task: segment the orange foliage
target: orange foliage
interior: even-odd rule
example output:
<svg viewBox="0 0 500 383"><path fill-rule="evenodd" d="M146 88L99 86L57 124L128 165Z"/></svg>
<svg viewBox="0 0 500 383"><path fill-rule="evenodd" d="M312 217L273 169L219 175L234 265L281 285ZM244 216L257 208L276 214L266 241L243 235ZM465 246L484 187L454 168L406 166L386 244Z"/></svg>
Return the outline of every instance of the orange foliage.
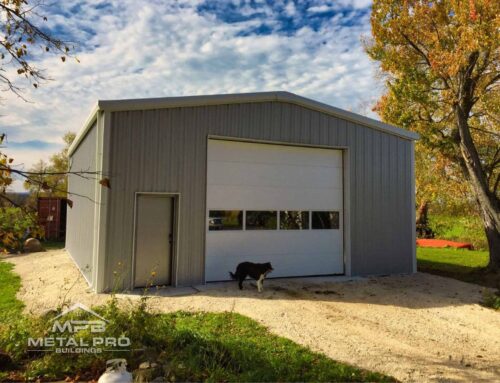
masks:
<svg viewBox="0 0 500 383"><path fill-rule="evenodd" d="M374 0L371 18L372 38L365 41L365 48L370 57L378 62L386 80L387 89L374 108L384 121L421 133L421 139L417 145L417 197L437 201L475 203L476 196L468 186L469 175L464 167L465 159L461 150L462 140L457 127L456 105L472 100L467 122L475 148L478 152L490 193L494 195L498 193L500 156L500 1L478 0L454 0L432 1L410 0ZM470 90L471 94L467 94L464 89Z"/></svg>

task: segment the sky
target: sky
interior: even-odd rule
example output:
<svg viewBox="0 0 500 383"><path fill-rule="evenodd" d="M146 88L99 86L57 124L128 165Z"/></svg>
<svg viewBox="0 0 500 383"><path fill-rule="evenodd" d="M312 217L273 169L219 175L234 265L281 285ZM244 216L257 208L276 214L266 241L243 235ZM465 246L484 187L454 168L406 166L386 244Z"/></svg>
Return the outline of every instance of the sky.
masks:
<svg viewBox="0 0 500 383"><path fill-rule="evenodd" d="M59 57L33 51L36 66L43 68L50 79L37 89L19 80L18 85L24 87L23 96L29 103L7 92L0 92L0 132L7 132L7 142L3 150L15 159L16 164L26 170L40 159L46 160L63 146L62 137L67 131L78 132L97 100L285 90L374 118L371 108L383 91L383 85L377 77L376 65L364 54L361 38L370 34L371 0L295 1L236 0L230 1L182 0L49 0L37 11L48 17L41 23L46 30L75 46L74 56L63 63ZM22 191L22 183L16 182L13 190ZM4 70L16 77L8 67Z"/></svg>

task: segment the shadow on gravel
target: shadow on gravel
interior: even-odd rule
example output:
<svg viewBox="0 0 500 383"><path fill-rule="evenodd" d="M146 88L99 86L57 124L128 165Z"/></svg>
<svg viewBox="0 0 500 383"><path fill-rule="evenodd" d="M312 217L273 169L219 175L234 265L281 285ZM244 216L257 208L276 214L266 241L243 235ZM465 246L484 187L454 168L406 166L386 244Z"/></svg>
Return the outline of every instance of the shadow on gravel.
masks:
<svg viewBox="0 0 500 383"><path fill-rule="evenodd" d="M222 298L259 298L265 300L282 299L289 300L308 300L328 302L338 302L398 306L413 309L480 304L484 287L456 280L424 273L417 273L410 275L402 275L379 277L348 279L344 277L293 278L279 279L266 279L263 292L258 294L255 282L250 280L244 281L244 290L239 290L236 282L219 282L185 288L175 288L169 287L151 290L148 295L174 298L179 296L194 295ZM128 294L135 295L142 295L144 290L136 290Z"/></svg>

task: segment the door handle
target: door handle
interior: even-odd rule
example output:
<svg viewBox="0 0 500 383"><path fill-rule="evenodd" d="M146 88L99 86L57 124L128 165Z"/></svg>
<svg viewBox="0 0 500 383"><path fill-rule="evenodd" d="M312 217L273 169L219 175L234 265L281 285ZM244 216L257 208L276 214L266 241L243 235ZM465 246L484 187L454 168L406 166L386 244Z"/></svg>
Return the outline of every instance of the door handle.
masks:
<svg viewBox="0 0 500 383"><path fill-rule="evenodd" d="M169 244L172 245L174 241L173 239L173 235L171 232L169 235Z"/></svg>

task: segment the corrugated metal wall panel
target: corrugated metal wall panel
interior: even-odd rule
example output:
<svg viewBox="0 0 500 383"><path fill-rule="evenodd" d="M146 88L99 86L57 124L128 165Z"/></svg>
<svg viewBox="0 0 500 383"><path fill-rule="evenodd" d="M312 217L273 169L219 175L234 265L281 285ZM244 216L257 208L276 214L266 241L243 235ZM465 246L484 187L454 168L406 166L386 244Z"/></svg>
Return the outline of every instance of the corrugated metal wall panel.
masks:
<svg viewBox="0 0 500 383"><path fill-rule="evenodd" d="M96 180L86 179L79 176L69 174L68 185L69 197L73 202L73 207L67 209L66 247L82 272L88 281L92 284L93 250L94 239L95 197ZM96 171L97 137L97 125L95 123L71 157L70 166L70 171L80 171L91 172Z"/></svg>
<svg viewBox="0 0 500 383"><path fill-rule="evenodd" d="M158 192L177 192L181 193L177 273L177 283L183 285L202 283L204 276L206 182L206 144L209 135L299 144L349 147L350 160L350 196L351 216L351 254L353 275L411 272L411 235L413 226L411 221L410 158L411 142L394 136L295 105L277 102L254 103L112 113L110 171L112 187L109 191L109 213L107 247L107 282L113 281L113 271L119 271L124 287L129 287L133 247L134 193L139 191Z"/></svg>

